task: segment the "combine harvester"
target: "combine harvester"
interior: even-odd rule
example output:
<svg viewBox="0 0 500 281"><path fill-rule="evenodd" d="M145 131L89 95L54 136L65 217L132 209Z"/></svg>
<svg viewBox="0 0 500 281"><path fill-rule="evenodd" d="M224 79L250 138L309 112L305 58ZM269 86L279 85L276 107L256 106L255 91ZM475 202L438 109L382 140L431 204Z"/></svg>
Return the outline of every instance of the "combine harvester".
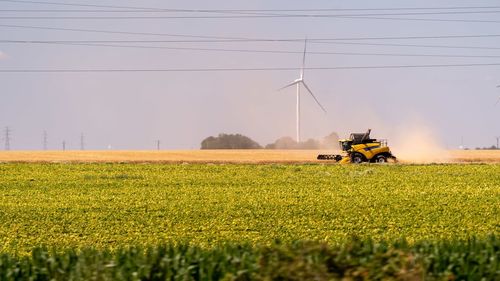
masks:
<svg viewBox="0 0 500 281"><path fill-rule="evenodd" d="M365 162L378 163L385 163L390 160L396 162L396 157L391 152L386 140L370 139L371 128L365 133L352 133L348 139L339 140L340 146L345 155L325 154L321 154L317 156L317 160L333 160L342 163L361 163Z"/></svg>

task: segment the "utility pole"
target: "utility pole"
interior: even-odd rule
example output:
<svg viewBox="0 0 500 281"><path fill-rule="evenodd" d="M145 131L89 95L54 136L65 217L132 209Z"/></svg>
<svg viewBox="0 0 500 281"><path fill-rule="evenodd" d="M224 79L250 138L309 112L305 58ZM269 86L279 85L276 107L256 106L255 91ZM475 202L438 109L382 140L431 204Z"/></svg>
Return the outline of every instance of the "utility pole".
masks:
<svg viewBox="0 0 500 281"><path fill-rule="evenodd" d="M47 131L44 130L43 133L43 150L47 150L48 148L48 136Z"/></svg>
<svg viewBox="0 0 500 281"><path fill-rule="evenodd" d="M62 148L64 152L66 149L66 141L63 141L62 144Z"/></svg>
<svg viewBox="0 0 500 281"><path fill-rule="evenodd" d="M157 149L159 152L160 148L160 140L157 140Z"/></svg>
<svg viewBox="0 0 500 281"><path fill-rule="evenodd" d="M4 131L5 145L5 150L8 151L12 148L10 147L11 139L11 129L7 126Z"/></svg>
<svg viewBox="0 0 500 281"><path fill-rule="evenodd" d="M83 133L82 132L80 139L80 148L82 151L85 150L85 137Z"/></svg>

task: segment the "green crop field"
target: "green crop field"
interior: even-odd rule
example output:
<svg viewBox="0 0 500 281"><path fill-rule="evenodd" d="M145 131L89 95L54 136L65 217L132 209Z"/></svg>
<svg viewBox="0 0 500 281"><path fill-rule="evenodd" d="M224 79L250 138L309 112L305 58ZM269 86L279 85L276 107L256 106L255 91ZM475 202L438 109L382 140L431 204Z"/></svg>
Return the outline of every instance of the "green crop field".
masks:
<svg viewBox="0 0 500 281"><path fill-rule="evenodd" d="M10 280L217 280L229 274L229 280L278 279L291 272L301 280L314 279L316 272L324 272L323 280L345 276L369 278L376 276L395 276L402 280L426 276L427 280L439 280L460 276L469 280L488 275L485 281L500 278L498 235L500 231L500 164L436 165L284 165L122 164L11 164L0 164L0 280ZM319 244L296 246L297 241L310 241L333 248L325 248ZM381 247L375 245L384 241L397 244ZM401 238L412 246L397 246ZM365 242L349 246L353 238ZM159 274L157 279L149 274Z"/></svg>
<svg viewBox="0 0 500 281"><path fill-rule="evenodd" d="M378 240L392 240L404 237L409 240L466 238L470 236L482 237L500 232L500 165L348 165L225 165L93 164L1 164L0 169L0 251L11 253L28 253L33 247L42 245L61 248L97 247L111 249L126 245L154 245L160 243L185 243L205 247L228 241L255 244L267 244L277 239L287 242L298 240L324 241L331 244L340 243L353 236Z"/></svg>

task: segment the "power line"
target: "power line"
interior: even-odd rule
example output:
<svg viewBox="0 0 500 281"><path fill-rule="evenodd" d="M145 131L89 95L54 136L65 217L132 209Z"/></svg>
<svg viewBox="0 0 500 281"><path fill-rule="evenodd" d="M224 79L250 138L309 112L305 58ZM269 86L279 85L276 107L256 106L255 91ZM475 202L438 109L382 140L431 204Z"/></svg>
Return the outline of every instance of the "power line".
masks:
<svg viewBox="0 0 500 281"><path fill-rule="evenodd" d="M378 46L412 47L431 48L442 48L465 49L476 49L495 50L500 49L499 47L467 46L432 45L404 44L374 43L342 42L326 42L324 41L343 40L366 40L370 39L383 40L410 39L429 39L434 38L438 39L453 38L496 37L499 35L493 34L485 34L481 35L455 35L433 36L414 36L392 37L381 37L337 38L313 39L309 41L314 44L334 44L355 45ZM0 24L0 27L36 29L81 32L101 33L116 34L139 35L158 36L179 37L202 38L208 38L224 40L228 40L219 42L231 42L230 40L234 40L232 42L236 42L240 41L245 42L302 42L304 39L255 39L232 37L203 36L197 35L173 34L136 32L102 30L79 29L32 26L6 25ZM197 42L195 41L184 41L178 40L175 42Z"/></svg>
<svg viewBox="0 0 500 281"><path fill-rule="evenodd" d="M359 10L372 11L405 10L439 10L448 9L452 10L463 9L495 9L500 8L500 6L470 6L434 7L428 7L388 8L349 9L304 9L272 10L209 10L197 9L193 10L183 9L172 9L152 8L121 6L100 5L86 4L80 4L53 2L31 1L9 0L0 0L4 2L27 3L33 3L53 5L66 6L93 7L120 9L136 9L147 11L160 11L202 13L202 12L217 13L231 13L254 12L287 12L310 11L352 11ZM447 19L432 19L410 18L402 18L372 17L377 14L363 14L351 17L348 15L301 15L278 14L280 15L266 15L236 16L237 17L321 17L331 17L333 16L342 18L363 19L394 20L430 21L447 22L465 22L488 23L499 23L500 21L477 20ZM462 12L461 13L477 13L476 11ZM446 13L459 13L461 12L440 12L441 14ZM398 15L392 12L391 14L387 14L387 16ZM418 14L422 15L426 13L413 13L414 16ZM478 11L481 12L499 12L497 11ZM45 19L55 19L57 18L51 17ZM76 19L75 17L67 18L68 19ZM14 19L12 16L7 19ZM230 18L234 18L235 16L229 16ZM174 17L178 19L183 17ZM197 17L200 18L208 18L206 17ZM95 17L88 19L96 19ZM215 18L222 18L216 16Z"/></svg>
<svg viewBox="0 0 500 281"><path fill-rule="evenodd" d="M141 32L119 31L106 30L88 29L65 28L55 27L34 26L18 25L14 25L0 24L0 27L30 29L65 31L78 32L100 33L113 34L136 35L159 36L194 38L215 39L213 40L199 40L195 41L183 40L168 41L164 40L160 41L161 40L152 41L154 40L136 40L136 42L292 42L296 41L302 43L304 39L302 38L253 38L241 37L219 36L194 35L188 34L153 33ZM312 42L317 41L328 41L361 40L388 40L433 39L449 39L472 38L477 38L500 37L500 34L481 34L473 35L452 35L418 36L393 36L371 37L356 37L334 38L312 38L307 40ZM123 42L135 42L131 40L123 40Z"/></svg>
<svg viewBox="0 0 500 281"><path fill-rule="evenodd" d="M44 4L48 5L67 6L90 7L109 8L130 9L137 9L152 10L156 10L156 8L149 8L133 7L119 6L103 5L83 4L66 3L54 2L33 1L29 1L11 0L0 0L2 2L24 3L29 3Z"/></svg>
<svg viewBox="0 0 500 281"><path fill-rule="evenodd" d="M438 39L453 38L472 38L495 37L500 36L495 34L488 35L466 35L432 36L416 36L394 37L367 37L339 38L309 39L310 43L317 44L334 44L355 45L378 46L412 47L435 48L471 49L476 49L495 50L500 49L500 47L472 46L431 45L411 44L372 43L344 42L330 42L328 41L359 40L386 40L409 39L429 39L434 38ZM215 42L219 43L236 42L302 42L304 39L251 39L237 38L239 39L203 40L113 40L91 40L81 41L72 40L59 41L39 40L1 40L1 43L55 43L64 44L65 42L74 44L82 42L113 42L117 43L126 42L133 43L137 42L150 43L198 43ZM52 29L70 31L101 32L106 33L112 33L131 34L128 32L123 32L91 30L76 30L60 28L31 27L21 26L12 26L0 25L0 27L18 27L25 28L48 29ZM149 33L131 33L137 35L151 35L170 36L193 37L204 37L213 38L209 36L183 35L157 34ZM191 49L189 48L184 48L168 47L171 49ZM132 46L139 48L149 48L151 47ZM221 38L230 38L228 37L218 37ZM205 50L211 50L206 47ZM166 47L161 47L166 49Z"/></svg>
<svg viewBox="0 0 500 281"><path fill-rule="evenodd" d="M18 0L0 0L2 2L25 3L25 4L30 3L63 6L91 7L98 8L129 9L143 10L148 11L157 11L180 12L305 12L303 11L311 12L340 11L370 11L393 10L437 10L472 9L495 9L500 8L500 6L458 6L436 7L415 7L369 8L334 8L312 9L171 9L148 7L106 5L84 4L53 2Z"/></svg>
<svg viewBox="0 0 500 281"><path fill-rule="evenodd" d="M113 69L0 69L0 73L100 73L113 72L117 73L132 72L223 72L260 71L296 71L300 68L292 67L270 67L268 68L169 68L147 69L121 69L117 68ZM470 67L493 66L500 66L500 63L481 63L477 64L439 64L417 65L390 65L368 66L350 66L328 67L311 67L303 68L306 70L351 70L374 69L390 69L413 68L435 68L458 67Z"/></svg>
<svg viewBox="0 0 500 281"><path fill-rule="evenodd" d="M405 21L416 21L437 22L454 22L475 23L500 23L500 21L492 20L485 20L463 19L439 19L433 18L435 19L427 18L398 18L384 17L362 16L351 17L349 16L345 16L340 18L357 19L365 19L384 20Z"/></svg>
<svg viewBox="0 0 500 281"><path fill-rule="evenodd" d="M434 48L457 49L469 49L492 50L499 50L500 48L500 47L496 47L474 46L463 46L441 45L433 45L411 44L406 44L384 43L368 43L362 42L364 43L358 42L317 42L313 41L310 43L315 44L325 44L348 45L352 45L375 46L386 46L403 47L407 47L430 48Z"/></svg>
<svg viewBox="0 0 500 281"><path fill-rule="evenodd" d="M497 9L492 11L451 11L429 12L416 12L394 13L378 13L344 14L270 14L260 13L229 15L206 16L188 15L177 16L173 15L165 16L154 16L150 15L132 16L54 16L47 17L35 16L26 16L6 17L9 18L78 18L76 19L85 18L115 18L119 19L123 18L127 19L134 18L246 18L289 17L322 17L326 18L335 17L343 17L386 16L407 16L430 15L445 15L468 14L496 14L500 13ZM94 10L93 13L101 12L108 13L115 13L119 11ZM122 12L127 12L144 13L144 11L121 11ZM89 9L85 12L91 12ZM192 13L197 13L200 11L196 11Z"/></svg>
<svg viewBox="0 0 500 281"><path fill-rule="evenodd" d="M257 53L280 54L303 54L299 51L268 50L242 49L212 48L177 47L155 46L129 45L92 44L76 43L41 42L40 41L32 42L5 42L0 39L0 43L22 43L45 44L50 44L72 46L108 47L117 48L147 49L160 49L169 50L192 51L226 52L247 53ZM314 55L335 55L358 56L375 56L398 57L424 57L447 58L500 58L500 55L458 55L436 54L414 54L392 53L371 53L349 52L317 52L311 51L307 54Z"/></svg>
<svg viewBox="0 0 500 281"><path fill-rule="evenodd" d="M492 50L500 50L500 47L490 47L468 46L461 46L439 45L429 45L407 44L397 44L375 43L367 43L345 42L314 42L314 41L310 43L317 44L331 44L352 45L375 46L387 46L408 47L431 48L459 49L469 49ZM203 49L207 51L212 50L224 50L226 49L209 48L197 48L181 47L143 46L133 45L135 46L119 45L97 44L69 44L59 43L62 45L71 45L80 46L78 45L87 46L93 46L100 47L98 46L109 47L139 48L155 49L190 50ZM256 52L265 52L265 50L260 51L256 49ZM317 54L322 52L310 52ZM227 49L229 51L238 49Z"/></svg>
<svg viewBox="0 0 500 281"><path fill-rule="evenodd" d="M0 24L0 27L16 28L31 29L50 30L63 31L82 32L99 33L113 34L134 35L161 36L174 37L200 38L219 39L223 40L226 39L228 40L233 39L243 39L245 38L228 37L212 36L194 35L178 34L156 33L139 32L123 31L98 30L94 29L84 29L66 28L50 27L32 26L16 25L12 25Z"/></svg>
<svg viewBox="0 0 500 281"><path fill-rule="evenodd" d="M302 43L305 39L301 38L258 38L228 37L206 36L175 34L166 34L164 35L175 37L193 37L197 38L202 37L211 39L195 40L114 40L0 40L0 41L5 42L47 42L70 43L188 43L211 42L219 43L236 42L240 42L244 43L249 42L298 42ZM476 35L446 35L424 36L391 36L369 37L348 37L326 38L309 38L308 41L316 42L327 41L351 41L374 40L402 40L425 39L452 39L475 38L495 38L500 37L500 34L480 34ZM6 25L0 25L1 28Z"/></svg>
<svg viewBox="0 0 500 281"><path fill-rule="evenodd" d="M346 18L355 19L359 18L363 19L412 20L428 20L451 21L480 22L487 22L492 23L500 21L486 20L444 19L426 19L404 18L386 18L392 16L408 16L431 15L447 15L470 14L498 14L500 11L450 11L446 12L422 12L400 13L375 13L353 14L272 14L232 15L222 15L210 16L200 15L160 16L153 16L149 15L145 16L140 15L132 16L6 16L0 17L0 19L63 19L61 20L74 19L82 20L89 19L98 19L107 20L116 19L120 20L125 19L241 19L264 18Z"/></svg>
<svg viewBox="0 0 500 281"><path fill-rule="evenodd" d="M322 12L345 11L370 11L411 10L447 10L466 9L456 7L455 9L449 8L417 8L413 9L409 8L393 9L388 8L386 9L313 9L291 10L197 10L175 9L160 9L162 8L151 10L146 9L124 10L87 9L0 9L0 12L31 13L213 13L222 14L226 13L233 14L267 15L288 15L286 14L270 14L264 12ZM460 11L454 13L497 13L494 11L482 11L472 12ZM500 6L495 6L490 8L500 9ZM398 15L403 13L392 13L389 15ZM486 9L479 7L473 7L480 9ZM443 15L443 12L439 13Z"/></svg>

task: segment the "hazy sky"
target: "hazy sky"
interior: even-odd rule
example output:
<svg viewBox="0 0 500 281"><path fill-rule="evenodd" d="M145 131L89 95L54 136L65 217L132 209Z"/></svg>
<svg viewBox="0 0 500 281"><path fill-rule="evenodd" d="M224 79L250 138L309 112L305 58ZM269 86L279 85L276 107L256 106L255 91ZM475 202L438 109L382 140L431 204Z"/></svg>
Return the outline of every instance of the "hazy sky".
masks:
<svg viewBox="0 0 500 281"><path fill-rule="evenodd" d="M303 41L273 41L207 42L213 39L199 37L169 36L164 34L263 39L296 39L309 38L307 67L429 65L500 64L500 6L499 1L375 1L304 1L220 1L86 0L74 1L52 0L60 3L174 9L272 10L281 9L354 9L349 10L282 12L272 11L252 13L281 14L348 15L352 17L199 18L199 16L240 16L249 14L193 12L124 12L124 8L77 6L0 1L0 70L115 69L295 68L300 67ZM295 92L292 88L281 92L275 90L299 77L298 70L288 71L162 72L22 73L0 72L0 127L9 126L12 130L12 149L42 149L42 131L47 130L50 149L60 149L64 139L69 149L79 149L80 133L85 134L86 149L154 149L156 140L161 140L163 149L197 149L203 138L220 133L242 133L265 145L282 136L295 136ZM500 92L500 65L467 67L306 70L306 81L327 110L325 115L308 95L302 95L302 138L321 137L335 131L342 135L372 127L375 137L391 137L416 128L430 130L440 143L450 148L459 147L463 135L464 144L471 147L492 145L500 134L500 106L494 106ZM486 37L318 41L313 39L382 37L449 36L454 35L499 35ZM24 28L20 26L146 33L157 33L157 35L70 31ZM75 45L75 40L100 41L199 41L191 42L90 42L95 46ZM229 52L234 50L287 51L292 53ZM47 41L43 43L12 43L4 40ZM369 14L372 18L351 18L360 14ZM409 7L427 8L419 10L394 10ZM45 12L28 12L19 10L50 10ZM181 50L163 49L158 47L185 48ZM95 10L93 12L78 12L73 10ZM427 9L444 6L449 9ZM58 13L52 10L72 10ZM208 51L215 48L227 51Z"/></svg>

